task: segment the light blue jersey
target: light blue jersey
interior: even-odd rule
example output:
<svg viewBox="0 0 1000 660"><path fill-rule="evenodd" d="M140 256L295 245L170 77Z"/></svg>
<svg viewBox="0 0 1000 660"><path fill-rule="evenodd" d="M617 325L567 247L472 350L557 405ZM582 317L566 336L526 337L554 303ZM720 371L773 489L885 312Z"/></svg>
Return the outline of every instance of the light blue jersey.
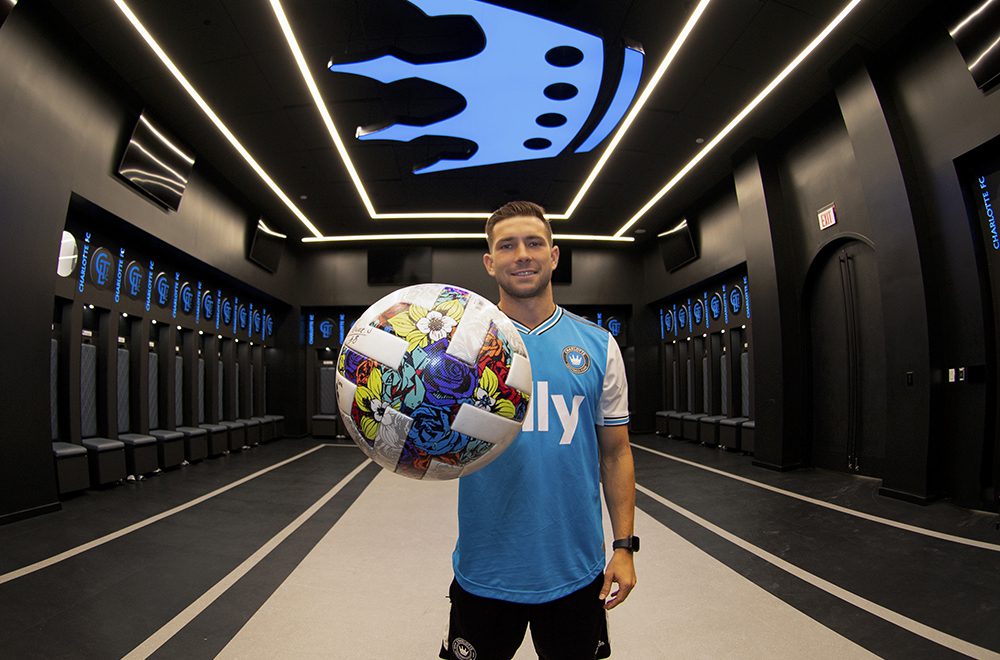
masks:
<svg viewBox="0 0 1000 660"><path fill-rule="evenodd" d="M475 595L523 603L542 603L557 599L590 584L604 568L599 456L596 426L626 425L629 419L625 373L620 350L609 332L557 306L552 316L532 330L514 322L525 343L531 363L533 386L531 404L520 434L504 453L484 469L459 479L459 538L453 557L455 577L462 588Z"/></svg>

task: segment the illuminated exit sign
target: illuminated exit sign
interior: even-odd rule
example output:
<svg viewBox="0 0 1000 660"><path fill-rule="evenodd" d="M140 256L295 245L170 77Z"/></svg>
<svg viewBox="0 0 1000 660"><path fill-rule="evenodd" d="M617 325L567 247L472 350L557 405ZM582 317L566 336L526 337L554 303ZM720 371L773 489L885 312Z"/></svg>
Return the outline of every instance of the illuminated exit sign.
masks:
<svg viewBox="0 0 1000 660"><path fill-rule="evenodd" d="M818 212L818 219L820 230L824 230L836 224L835 206L832 204Z"/></svg>

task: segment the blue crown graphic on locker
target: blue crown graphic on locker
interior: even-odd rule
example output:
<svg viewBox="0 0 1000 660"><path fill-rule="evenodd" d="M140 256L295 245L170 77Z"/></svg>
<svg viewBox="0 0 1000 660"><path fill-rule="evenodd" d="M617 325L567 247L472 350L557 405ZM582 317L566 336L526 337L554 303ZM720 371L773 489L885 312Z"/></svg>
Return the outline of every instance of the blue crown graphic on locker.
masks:
<svg viewBox="0 0 1000 660"><path fill-rule="evenodd" d="M742 310L743 300L742 291L735 285L729 294L729 297L731 313L737 314Z"/></svg>
<svg viewBox="0 0 1000 660"><path fill-rule="evenodd" d="M96 285L103 288L108 282L113 259L110 252L104 248L98 248L93 255L91 263L92 274L92 278Z"/></svg>
<svg viewBox="0 0 1000 660"><path fill-rule="evenodd" d="M332 337L334 329L334 323L329 319L324 319L319 326L320 333L323 338L328 340Z"/></svg>
<svg viewBox="0 0 1000 660"><path fill-rule="evenodd" d="M140 297L143 278L142 266L135 261L131 261L127 267L125 273L125 277L127 285L126 291L128 296L134 299Z"/></svg>
<svg viewBox="0 0 1000 660"><path fill-rule="evenodd" d="M722 312L723 301L721 295L717 292L713 294L710 300L709 307L712 320L718 320Z"/></svg>
<svg viewBox="0 0 1000 660"><path fill-rule="evenodd" d="M254 333L260 332L261 328L261 320L262 316L260 310L254 310L252 317L252 329Z"/></svg>
<svg viewBox="0 0 1000 660"><path fill-rule="evenodd" d="M222 318L223 324L227 326L231 324L232 318L232 303L228 299L224 299L222 303Z"/></svg>
<svg viewBox="0 0 1000 660"><path fill-rule="evenodd" d="M156 279L155 286L157 297L157 304L162 307L166 305L169 301L170 285L169 279L164 273L160 273Z"/></svg>
<svg viewBox="0 0 1000 660"><path fill-rule="evenodd" d="M408 142L423 136L456 137L476 143L475 152L463 159L440 156L432 163L413 169L416 174L559 156L576 138L586 138L574 151L578 153L590 151L606 138L617 125L636 96L645 58L641 49L625 46L620 73L604 71L608 67L603 39L559 23L476 0L408 0L428 16L467 15L477 22L485 38L485 47L476 55L457 60L416 64L388 55L365 61L328 64L332 72L360 75L385 83L414 78L427 80L450 88L463 97L466 107L452 116L423 126L403 123L357 128L357 139ZM595 112L603 77L617 74L616 91L596 126L586 136L581 131Z"/></svg>
<svg viewBox="0 0 1000 660"><path fill-rule="evenodd" d="M240 305L238 312L239 327L244 330L247 326L247 319L248 321L247 310L244 305Z"/></svg>
<svg viewBox="0 0 1000 660"><path fill-rule="evenodd" d="M215 304L214 296L209 291L203 295L203 309L205 320L212 320Z"/></svg>
<svg viewBox="0 0 1000 660"><path fill-rule="evenodd" d="M190 314L194 308L194 293L189 283L186 282L182 285L180 297L181 295L182 309L185 314Z"/></svg>

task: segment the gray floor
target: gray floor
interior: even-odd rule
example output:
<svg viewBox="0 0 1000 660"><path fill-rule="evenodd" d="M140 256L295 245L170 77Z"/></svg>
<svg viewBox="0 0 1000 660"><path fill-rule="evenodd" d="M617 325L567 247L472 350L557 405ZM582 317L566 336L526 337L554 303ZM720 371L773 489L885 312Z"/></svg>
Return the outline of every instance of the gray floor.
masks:
<svg viewBox="0 0 1000 660"><path fill-rule="evenodd" d="M13 658L202 657L433 658L446 622L451 547L454 543L456 483L420 483L381 471L352 446L287 439L104 491L89 492L66 501L61 512L0 527L0 655ZM617 658L1000 657L1000 536L996 516L937 503L927 508L878 497L874 481L812 469L780 474L753 467L748 457L654 436L633 437L639 489L637 527L644 547L637 557L638 588L610 617L612 647ZM517 658L534 657L527 639Z"/></svg>

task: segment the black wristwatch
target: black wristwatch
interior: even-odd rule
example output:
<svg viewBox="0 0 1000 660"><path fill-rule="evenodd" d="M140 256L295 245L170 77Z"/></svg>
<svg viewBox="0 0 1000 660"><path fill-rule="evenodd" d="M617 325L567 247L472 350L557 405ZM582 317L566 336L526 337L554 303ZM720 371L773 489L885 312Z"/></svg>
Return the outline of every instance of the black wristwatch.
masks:
<svg viewBox="0 0 1000 660"><path fill-rule="evenodd" d="M638 552L640 548L640 537L632 535L623 539L614 540L612 546L613 550L622 549L626 549L633 553Z"/></svg>

